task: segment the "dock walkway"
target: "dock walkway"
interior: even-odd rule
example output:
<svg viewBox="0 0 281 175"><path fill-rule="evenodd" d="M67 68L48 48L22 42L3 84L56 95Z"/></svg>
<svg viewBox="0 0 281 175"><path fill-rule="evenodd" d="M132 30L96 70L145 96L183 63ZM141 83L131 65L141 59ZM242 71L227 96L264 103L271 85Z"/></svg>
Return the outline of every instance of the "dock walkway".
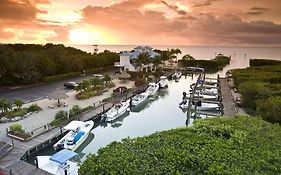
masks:
<svg viewBox="0 0 281 175"><path fill-rule="evenodd" d="M227 116L235 116L237 114L237 110L235 104L233 96L232 98L231 90L229 86L226 78L220 78L221 88L222 102L224 106L224 115Z"/></svg>
<svg viewBox="0 0 281 175"><path fill-rule="evenodd" d="M24 142L14 139L12 141L14 145L14 146L5 156L0 159L0 172L2 171L1 170L7 174L18 175L48 175L51 174L47 172L36 167L21 160L20 160L25 153L29 151L33 148L38 146L38 147L42 148L47 147L49 142L51 142L51 138L54 138L61 134L61 129L58 127L52 129L47 132L36 137L28 141ZM83 121L92 119L95 116L100 113L104 110L106 110L112 106L112 103L107 103L105 104L100 106L91 111L90 111L79 116L79 120ZM7 137L6 143L11 143L11 139Z"/></svg>

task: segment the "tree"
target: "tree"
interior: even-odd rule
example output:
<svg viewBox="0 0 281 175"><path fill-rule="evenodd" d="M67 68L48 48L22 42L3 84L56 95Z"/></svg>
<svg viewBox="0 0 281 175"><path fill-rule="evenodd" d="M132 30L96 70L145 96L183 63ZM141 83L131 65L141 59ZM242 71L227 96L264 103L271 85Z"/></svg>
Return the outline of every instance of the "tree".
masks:
<svg viewBox="0 0 281 175"><path fill-rule="evenodd" d="M105 74L103 80L106 84L107 84L112 81L112 79L109 75Z"/></svg>
<svg viewBox="0 0 281 175"><path fill-rule="evenodd" d="M2 111L3 112L7 112L9 108L10 110L11 106L11 105L8 100L4 99L1 99L0 102L0 107Z"/></svg>
<svg viewBox="0 0 281 175"><path fill-rule="evenodd" d="M187 54L183 56L182 59L183 60L195 60L195 58L189 54Z"/></svg>
<svg viewBox="0 0 281 175"><path fill-rule="evenodd" d="M19 110L22 106L23 104L23 101L19 99L15 99L14 102L14 103Z"/></svg>
<svg viewBox="0 0 281 175"><path fill-rule="evenodd" d="M161 56L157 55L158 56L155 56L152 60L153 65L157 68L158 66L162 64L162 60Z"/></svg>
<svg viewBox="0 0 281 175"><path fill-rule="evenodd" d="M82 82L78 83L78 86L76 87L76 91L82 91L80 92L85 91L90 87L91 83L89 81L85 80Z"/></svg>
<svg viewBox="0 0 281 175"><path fill-rule="evenodd" d="M98 90L100 87L101 86L103 85L103 81L100 79L96 77L94 77L89 80L90 85L94 87L95 90Z"/></svg>
<svg viewBox="0 0 281 175"><path fill-rule="evenodd" d="M146 65L152 62L151 58L149 54L150 53L145 52L140 54L139 54L138 58L133 61L135 62L133 62L136 68L140 68L141 69L143 65Z"/></svg>

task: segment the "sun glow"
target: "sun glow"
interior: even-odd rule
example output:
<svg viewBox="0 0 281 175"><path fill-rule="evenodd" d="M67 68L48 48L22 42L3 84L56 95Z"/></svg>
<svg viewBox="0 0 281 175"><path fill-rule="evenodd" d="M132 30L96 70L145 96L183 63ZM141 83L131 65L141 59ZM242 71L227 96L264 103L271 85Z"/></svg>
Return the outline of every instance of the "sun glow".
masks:
<svg viewBox="0 0 281 175"><path fill-rule="evenodd" d="M117 40L115 38L104 32L96 30L96 29L87 30L83 29L75 29L70 31L69 32L69 38L71 43L74 44L94 44L92 43L99 44L103 44L107 43L114 44L118 44Z"/></svg>

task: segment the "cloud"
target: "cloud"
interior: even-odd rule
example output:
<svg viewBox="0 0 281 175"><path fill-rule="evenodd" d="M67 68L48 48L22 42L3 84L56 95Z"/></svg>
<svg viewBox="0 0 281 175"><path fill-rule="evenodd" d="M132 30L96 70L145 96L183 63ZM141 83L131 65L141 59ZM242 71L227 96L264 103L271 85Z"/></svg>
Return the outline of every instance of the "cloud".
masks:
<svg viewBox="0 0 281 175"><path fill-rule="evenodd" d="M187 12L183 10L179 10L178 6L169 4L165 1L160 1L170 9L174 11L180 15L187 15Z"/></svg>
<svg viewBox="0 0 281 175"><path fill-rule="evenodd" d="M230 12L226 13L215 12L209 13L203 13L200 11L184 16L180 16L170 19L171 18L166 18L164 12L148 11L141 11L140 9L144 4L142 3L132 5L130 1L123 4L119 2L118 6L115 5L103 7L97 6L89 6L81 10L81 13L83 17L83 22L93 26L109 29L117 35L121 35L125 42L122 44L137 44L141 41L145 41L156 44L199 44L208 44L212 45L223 44L269 44L273 43L281 44L281 25L268 21L245 21L240 17ZM177 8L166 3L166 5L175 10L177 10Z"/></svg>
<svg viewBox="0 0 281 175"><path fill-rule="evenodd" d="M247 13L247 14L252 15L257 15L255 16L260 15L261 15L265 13L265 12L271 10L268 8L257 7L253 7L251 8L250 8L248 12Z"/></svg>
<svg viewBox="0 0 281 175"><path fill-rule="evenodd" d="M196 2L195 0L193 7L199 7L210 6L214 3L212 2L221 1L219 0L197 0Z"/></svg>
<svg viewBox="0 0 281 175"><path fill-rule="evenodd" d="M248 10L253 11L268 11L270 9L268 8L257 7L253 7Z"/></svg>

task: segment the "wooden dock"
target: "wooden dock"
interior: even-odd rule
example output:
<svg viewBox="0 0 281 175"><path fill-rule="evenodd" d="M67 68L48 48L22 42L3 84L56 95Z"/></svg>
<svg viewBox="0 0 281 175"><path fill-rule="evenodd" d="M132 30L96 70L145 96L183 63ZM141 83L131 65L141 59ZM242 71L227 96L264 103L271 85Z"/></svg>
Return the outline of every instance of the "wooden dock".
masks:
<svg viewBox="0 0 281 175"><path fill-rule="evenodd" d="M25 162L29 155L33 154L40 150L42 150L57 141L63 134L61 127L56 127L28 141L24 142L7 137L5 141L6 143L10 143L14 145L11 151L10 151L4 156L0 160L0 168L3 172L7 172L12 175L49 175L49 173L34 166ZM112 102L110 102L97 107L95 109L85 113L81 114L78 119L84 121L93 119L97 118L99 114L108 109L112 106Z"/></svg>
<svg viewBox="0 0 281 175"><path fill-rule="evenodd" d="M227 116L235 116L237 113L237 108L236 110L234 99L231 94L231 90L227 82L227 79L225 78L220 78L221 86L222 104L223 102L224 108L224 115Z"/></svg>

